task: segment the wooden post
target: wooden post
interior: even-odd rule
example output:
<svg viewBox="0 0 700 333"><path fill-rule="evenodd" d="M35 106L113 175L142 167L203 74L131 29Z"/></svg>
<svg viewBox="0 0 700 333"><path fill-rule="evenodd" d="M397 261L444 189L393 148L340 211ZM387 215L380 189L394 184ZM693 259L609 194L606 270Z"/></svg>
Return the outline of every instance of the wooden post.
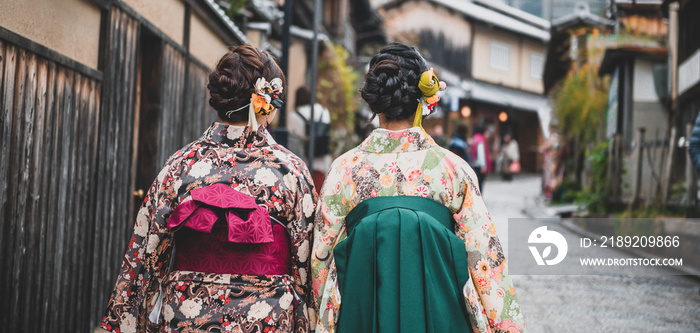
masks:
<svg viewBox="0 0 700 333"><path fill-rule="evenodd" d="M656 172L657 158L657 153L658 149L657 147L659 140L659 130L657 127L655 134L653 145L649 145L647 151L647 159L649 160L650 168L652 176L649 180L645 202L645 206L649 206L654 200L657 193L658 195L659 176Z"/></svg>
<svg viewBox="0 0 700 333"><path fill-rule="evenodd" d="M610 198L615 201L619 200L620 196L621 170L621 165L622 163L620 151L621 136L619 133L615 133L611 139L611 143L609 153L608 178Z"/></svg>
<svg viewBox="0 0 700 333"><path fill-rule="evenodd" d="M675 145L677 133L676 127L672 127L668 144L668 154L666 159L664 168L662 174L661 184L662 188L662 195L663 205L666 206L668 201L669 194L672 186L671 181L672 164L675 156Z"/></svg>
<svg viewBox="0 0 700 333"><path fill-rule="evenodd" d="M648 180L647 192L644 199L644 207L650 206L651 201L651 197L652 193L651 190L654 185L654 178L653 176L655 163L653 158L655 151L651 149L655 146L651 144L656 142L652 141L647 144L647 155L646 157L649 162L649 167L651 171L652 175ZM643 166L644 161L640 162ZM655 138L655 140L658 139L658 135ZM656 133L658 134L658 129Z"/></svg>
<svg viewBox="0 0 700 333"><path fill-rule="evenodd" d="M635 158L633 159L636 163L635 176L633 182L633 197L629 209L633 208L637 206L640 200L641 185L642 173L643 162L644 140L645 128L639 128L637 134L635 141L636 146L635 153Z"/></svg>
<svg viewBox="0 0 700 333"><path fill-rule="evenodd" d="M321 21L322 4L320 0L315 0L314 3L312 53L312 61L310 89L311 94L310 99L310 114L308 123L309 129L308 135L309 139L308 148L308 167L313 173L313 165L315 154L315 123L316 125L315 110L317 89L318 73L318 63L319 39L318 32ZM323 114L318 119L323 120Z"/></svg>
<svg viewBox="0 0 700 333"><path fill-rule="evenodd" d="M610 195L607 199L608 203L611 202L614 197L613 192L614 194L615 181L616 177L615 166L616 161L615 156L615 136L610 138L610 143L608 151L607 180L608 178L607 190Z"/></svg>

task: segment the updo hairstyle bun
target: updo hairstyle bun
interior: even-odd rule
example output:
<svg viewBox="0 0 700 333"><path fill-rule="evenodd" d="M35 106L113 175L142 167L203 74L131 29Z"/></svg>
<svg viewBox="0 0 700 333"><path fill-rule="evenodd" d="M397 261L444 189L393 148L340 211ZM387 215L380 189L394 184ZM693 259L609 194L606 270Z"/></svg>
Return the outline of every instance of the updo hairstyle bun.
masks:
<svg viewBox="0 0 700 333"><path fill-rule="evenodd" d="M384 114L387 120L404 120L415 115L419 98L423 97L418 85L421 73L428 70L426 62L415 48L399 43L392 43L383 48L371 59L363 86L360 90L362 97L368 104L372 112L376 114Z"/></svg>
<svg viewBox="0 0 700 333"><path fill-rule="evenodd" d="M216 111L221 120L233 122L241 122L248 121L248 108L243 107L250 103L251 96L255 91L254 85L258 78L264 77L268 82L277 77L281 79L286 88L286 79L282 71L269 53L265 51L262 52L253 46L246 44L234 48L221 58L209 76L209 81L207 87L210 93L209 103ZM239 111L227 113L229 111L243 108Z"/></svg>

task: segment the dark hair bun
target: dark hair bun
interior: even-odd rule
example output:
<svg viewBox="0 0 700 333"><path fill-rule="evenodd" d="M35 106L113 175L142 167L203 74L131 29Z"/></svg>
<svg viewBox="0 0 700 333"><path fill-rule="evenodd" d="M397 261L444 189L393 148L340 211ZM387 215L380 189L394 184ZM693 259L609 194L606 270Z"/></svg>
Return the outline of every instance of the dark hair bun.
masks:
<svg viewBox="0 0 700 333"><path fill-rule="evenodd" d="M209 103L217 112L220 119L235 122L248 121L248 111L244 106L250 103L251 96L254 92L254 85L258 78L263 77L269 82L274 78L279 77L286 86L286 78L272 57L266 52L262 52L250 45L242 45L231 50L220 59L215 68L209 76L209 81L207 87L210 93ZM227 112L242 108L244 109L235 112Z"/></svg>
<svg viewBox="0 0 700 333"><path fill-rule="evenodd" d="M366 75L364 84L361 90L362 97L368 104L372 112L376 114L384 114L388 120L404 120L415 114L419 98L423 95L418 86L420 74L428 68L421 55L413 48L399 43L392 43L381 50L370 62L370 69Z"/></svg>

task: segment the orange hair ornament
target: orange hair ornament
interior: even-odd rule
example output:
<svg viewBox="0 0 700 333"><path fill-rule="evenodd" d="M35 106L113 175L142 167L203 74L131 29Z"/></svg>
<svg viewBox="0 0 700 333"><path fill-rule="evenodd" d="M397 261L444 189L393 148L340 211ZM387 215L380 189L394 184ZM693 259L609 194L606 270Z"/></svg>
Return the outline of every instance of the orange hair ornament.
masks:
<svg viewBox="0 0 700 333"><path fill-rule="evenodd" d="M248 125L254 129L258 129L258 125L256 115L260 115L263 116L268 115L276 108L280 108L283 104L281 97L283 91L282 80L279 78L274 78L269 82L263 77L258 78L254 86L255 92L251 94L250 103L237 109L228 111L227 116L231 113L242 110L247 106L249 110L249 118Z"/></svg>

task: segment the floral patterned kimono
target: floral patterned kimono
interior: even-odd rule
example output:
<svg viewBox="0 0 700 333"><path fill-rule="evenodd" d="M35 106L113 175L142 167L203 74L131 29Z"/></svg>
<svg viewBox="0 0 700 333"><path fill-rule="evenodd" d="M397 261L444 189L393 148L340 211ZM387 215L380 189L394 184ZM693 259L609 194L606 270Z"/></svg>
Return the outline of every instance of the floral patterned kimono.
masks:
<svg viewBox="0 0 700 333"><path fill-rule="evenodd" d="M564 168L561 162L562 149L559 136L556 130L551 130L550 135L547 139L542 150L544 159L544 166L542 176L542 187L544 195L548 198L551 198L554 191L561 183L563 178Z"/></svg>
<svg viewBox="0 0 700 333"><path fill-rule="evenodd" d="M170 157L150 188L136 219L133 236L130 241L101 327L112 332L174 331L197 332L308 332L310 325L306 309L310 301L309 258L313 216L316 197L308 170L300 159L276 143L262 125L255 131L247 127L214 123L202 136ZM253 211L267 218L256 222L265 229L267 240L245 240L234 227L246 227L246 216L253 216ZM217 203L252 208L241 218L228 214L222 222L220 213L215 213ZM158 315L159 297L163 299L157 325L148 318L155 307ZM209 221L208 227L197 229L194 216L204 217L198 222ZM198 206L212 208L198 215L192 212ZM229 243L235 237L241 243Z"/></svg>
<svg viewBox="0 0 700 333"><path fill-rule="evenodd" d="M359 146L334 161L321 193L321 197L317 207L311 263L313 292L318 318L316 333L333 332L337 324L338 313L342 300L339 292L333 247L347 237L345 218L353 208L366 199L379 196L400 196L404 195L426 197L441 203L450 210L456 222L455 234L465 242L470 278L462 288L469 318L474 332L524 332L523 319L496 230L482 199L473 170L458 156L440 147L417 126L406 130L396 131L377 129Z"/></svg>

